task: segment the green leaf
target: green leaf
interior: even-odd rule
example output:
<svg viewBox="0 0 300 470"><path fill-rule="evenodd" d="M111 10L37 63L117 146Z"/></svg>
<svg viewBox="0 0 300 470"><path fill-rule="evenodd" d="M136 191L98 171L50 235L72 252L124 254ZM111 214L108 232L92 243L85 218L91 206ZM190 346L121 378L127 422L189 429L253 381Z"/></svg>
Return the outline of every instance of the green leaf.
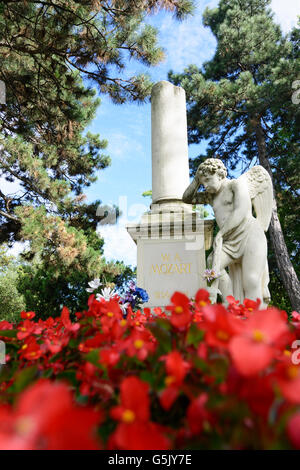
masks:
<svg viewBox="0 0 300 470"><path fill-rule="evenodd" d="M17 336L17 330L0 330L0 337L6 337L13 338Z"/></svg>
<svg viewBox="0 0 300 470"><path fill-rule="evenodd" d="M161 349L163 353L167 353L171 351L172 347L171 335L170 332L165 329L165 324L164 322L163 326L158 322L157 321L154 323L149 323L148 322L147 327L151 332L156 339L157 339L159 348Z"/></svg>
<svg viewBox="0 0 300 470"><path fill-rule="evenodd" d="M205 333L204 331L199 329L197 325L194 323L193 323L190 328L187 335L187 344L190 345L197 347L202 340L203 340Z"/></svg>
<svg viewBox="0 0 300 470"><path fill-rule="evenodd" d="M100 368L101 368L101 364L99 362L99 353L100 349L94 349L85 355L85 360Z"/></svg>
<svg viewBox="0 0 300 470"><path fill-rule="evenodd" d="M161 318L157 318L156 321L157 324L166 330L169 331L172 329L172 326L169 320Z"/></svg>
<svg viewBox="0 0 300 470"><path fill-rule="evenodd" d="M148 383L152 386L153 386L155 379L155 378L154 374L148 371L142 371L140 374L140 379Z"/></svg>
<svg viewBox="0 0 300 470"><path fill-rule="evenodd" d="M199 369L204 372L207 373L209 371L209 367L205 361L197 357L196 357L194 358L193 359L193 364L195 368Z"/></svg>
<svg viewBox="0 0 300 470"><path fill-rule="evenodd" d="M74 338L70 339L70 340L68 344L69 347L73 349L75 348L77 349L79 342L79 341Z"/></svg>
<svg viewBox="0 0 300 470"><path fill-rule="evenodd" d="M53 371L50 367L50 369L45 370L42 375L44 379L45 378L49 378L53 375Z"/></svg>
<svg viewBox="0 0 300 470"><path fill-rule="evenodd" d="M24 390L37 376L37 372L38 370L37 366L32 366L24 369L17 373L15 381L13 385L12 384L12 389L14 394L18 394Z"/></svg>
<svg viewBox="0 0 300 470"><path fill-rule="evenodd" d="M75 370L67 370L57 375L57 379L59 380L63 380L65 379L69 382L75 387L77 385L76 372Z"/></svg>

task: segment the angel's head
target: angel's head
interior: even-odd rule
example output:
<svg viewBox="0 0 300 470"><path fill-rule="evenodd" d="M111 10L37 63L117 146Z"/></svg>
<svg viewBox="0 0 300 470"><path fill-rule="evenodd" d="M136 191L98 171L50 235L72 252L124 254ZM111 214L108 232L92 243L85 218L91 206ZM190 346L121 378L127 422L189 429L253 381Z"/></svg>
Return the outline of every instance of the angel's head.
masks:
<svg viewBox="0 0 300 470"><path fill-rule="evenodd" d="M206 191L213 193L218 192L221 186L223 181L227 175L227 171L223 163L220 159L214 158L209 158L199 165L197 172L197 176L200 183L204 185Z"/></svg>

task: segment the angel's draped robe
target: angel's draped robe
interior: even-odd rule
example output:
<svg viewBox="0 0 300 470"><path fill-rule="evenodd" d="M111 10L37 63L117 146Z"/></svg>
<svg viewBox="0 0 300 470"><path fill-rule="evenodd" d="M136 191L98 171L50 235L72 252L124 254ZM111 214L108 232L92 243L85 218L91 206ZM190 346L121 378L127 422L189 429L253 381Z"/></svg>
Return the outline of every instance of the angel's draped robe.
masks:
<svg viewBox="0 0 300 470"><path fill-rule="evenodd" d="M246 218L236 227L230 231L223 235L222 251L229 255L234 261L229 267L229 275L231 279L233 290L233 296L241 302L243 302L245 295L243 287L242 268L242 257L243 257L249 236L253 233L255 237L265 240L266 248L267 253L267 240L263 229L258 220L255 217L251 216ZM268 288L269 277L268 268L268 263L266 263L266 267L264 272L262 289L264 298L268 298L270 295Z"/></svg>

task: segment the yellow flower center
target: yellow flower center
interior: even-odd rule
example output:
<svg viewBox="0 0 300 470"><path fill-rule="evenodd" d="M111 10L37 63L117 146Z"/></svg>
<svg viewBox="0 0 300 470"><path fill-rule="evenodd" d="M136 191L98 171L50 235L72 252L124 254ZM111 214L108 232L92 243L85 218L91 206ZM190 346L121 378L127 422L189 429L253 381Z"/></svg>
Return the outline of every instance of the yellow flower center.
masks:
<svg viewBox="0 0 300 470"><path fill-rule="evenodd" d="M23 327L19 329L24 332L27 330L25 329L27 328Z"/></svg>
<svg viewBox="0 0 300 470"><path fill-rule="evenodd" d="M29 346L26 344L24 344L21 349L23 350L27 348Z"/></svg>
<svg viewBox="0 0 300 470"><path fill-rule="evenodd" d="M177 312L179 314L183 312L183 308L180 306L176 306L174 310L176 314Z"/></svg>
<svg viewBox="0 0 300 470"><path fill-rule="evenodd" d="M122 415L122 421L126 423L132 423L135 419L135 413L131 410L128 409L124 411Z"/></svg>
<svg viewBox="0 0 300 470"><path fill-rule="evenodd" d="M264 339L264 334L259 330L254 330L253 333L253 339L258 342L262 342Z"/></svg>
<svg viewBox="0 0 300 470"><path fill-rule="evenodd" d="M168 376L165 378L165 382L166 386L170 386L174 381L176 379L172 376Z"/></svg>
<svg viewBox="0 0 300 470"><path fill-rule="evenodd" d="M18 434L22 435L26 435L32 428L34 423L33 424L33 420L28 417L21 417L16 421L15 428Z"/></svg>
<svg viewBox="0 0 300 470"><path fill-rule="evenodd" d="M111 318L112 317L114 316L113 312L109 312L108 311L107 316Z"/></svg>
<svg viewBox="0 0 300 470"><path fill-rule="evenodd" d="M127 322L125 319L123 319L120 321L120 325L123 327L126 326Z"/></svg>
<svg viewBox="0 0 300 470"><path fill-rule="evenodd" d="M297 378L298 376L299 371L298 367L294 366L290 366L287 370L287 372L288 378L292 380Z"/></svg>
<svg viewBox="0 0 300 470"><path fill-rule="evenodd" d="M136 339L138 340L135 340L134 345L136 349L141 349L143 347L144 343L144 341L140 339Z"/></svg>
<svg viewBox="0 0 300 470"><path fill-rule="evenodd" d="M284 350L284 355L287 356L291 356L291 351L288 350Z"/></svg>
<svg viewBox="0 0 300 470"><path fill-rule="evenodd" d="M229 334L226 332L222 330L218 330L216 334L217 338L222 341L228 341L229 337Z"/></svg>
<svg viewBox="0 0 300 470"><path fill-rule="evenodd" d="M207 302L203 300L200 300L199 302L199 306L202 307L206 306L207 304Z"/></svg>

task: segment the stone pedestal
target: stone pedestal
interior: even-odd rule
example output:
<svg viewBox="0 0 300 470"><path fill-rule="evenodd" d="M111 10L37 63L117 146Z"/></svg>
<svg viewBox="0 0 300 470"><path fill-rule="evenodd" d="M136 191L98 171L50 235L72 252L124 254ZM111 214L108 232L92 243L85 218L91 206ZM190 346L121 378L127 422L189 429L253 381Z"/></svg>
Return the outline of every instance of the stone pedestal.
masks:
<svg viewBox="0 0 300 470"><path fill-rule="evenodd" d="M203 220L195 213L185 214L168 213L154 214L150 213L144 215L140 224L131 224L127 225L128 232L137 244L137 284L146 290L149 296L149 302L144 305L150 307L165 306L170 304L170 298L175 291L181 291L189 297L193 297L199 288L207 286L203 278L203 274L206 267L205 256L205 251L212 246L214 220Z"/></svg>

